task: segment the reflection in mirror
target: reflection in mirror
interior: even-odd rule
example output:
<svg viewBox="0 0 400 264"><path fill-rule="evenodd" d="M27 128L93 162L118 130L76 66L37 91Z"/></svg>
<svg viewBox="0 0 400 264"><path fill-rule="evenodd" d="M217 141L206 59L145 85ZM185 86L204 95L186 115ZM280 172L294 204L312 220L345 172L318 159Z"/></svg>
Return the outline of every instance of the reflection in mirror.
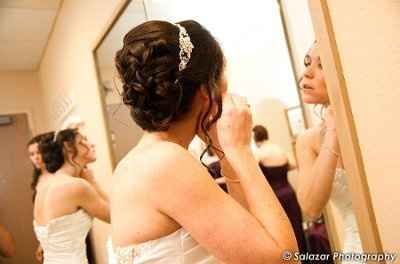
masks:
<svg viewBox="0 0 400 264"><path fill-rule="evenodd" d="M253 130L254 141L253 150L265 175L289 218L296 234L300 252L330 253L330 247L322 217L308 224L308 230L302 230L305 221L303 204L299 205L294 190L300 186L298 167L299 158L295 153L296 137L306 129L305 111L300 97L296 79L300 76L298 49L294 49L293 28L288 25L293 23L306 24L302 21L292 21L287 24L288 18L282 16L282 5L287 5L290 1L253 1L249 2L215 1L190 1L176 0L168 1L147 0L143 1L131 1L105 37L95 52L108 128L115 162L120 161L125 154L137 144L143 132L132 120L128 109L121 101L121 84L116 73L114 58L116 52L121 48L124 35L134 27L147 20L166 20L172 22L193 19L205 26L216 38L222 47L226 60L227 79L229 92L245 96L252 108L254 125L260 125ZM218 160L215 154L208 152L203 160L209 167L214 177L223 185ZM193 140L190 150L199 158L206 145ZM291 16L296 20L300 16Z"/></svg>
<svg viewBox="0 0 400 264"><path fill-rule="evenodd" d="M313 126L297 138L297 145L299 172L298 198L305 214L312 219L317 219L324 211L329 223L329 229L334 250L346 253L362 252L362 247L347 180L348 176L342 160L336 132L335 115L333 110L330 106L330 102L326 86L324 68L320 56L320 47L314 36L309 15L306 1L290 1L282 0L281 3L286 23L289 29L290 46L295 52L295 67L300 83L301 99L306 106L318 111L309 111L316 113L312 116ZM341 261L348 260L345 256ZM298 12L302 10L307 12Z"/></svg>

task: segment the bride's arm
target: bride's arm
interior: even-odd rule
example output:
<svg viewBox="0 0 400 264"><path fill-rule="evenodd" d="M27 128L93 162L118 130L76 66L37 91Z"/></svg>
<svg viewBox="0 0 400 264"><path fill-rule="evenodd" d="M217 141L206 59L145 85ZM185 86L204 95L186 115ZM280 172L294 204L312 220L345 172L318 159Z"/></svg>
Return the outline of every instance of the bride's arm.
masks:
<svg viewBox="0 0 400 264"><path fill-rule="evenodd" d="M306 131L306 133L299 136L296 146L298 161L299 175L297 195L300 205L307 216L312 219L318 218L329 200L332 189L334 176L335 175L338 158L338 143L335 131L327 131L319 153L317 155L312 148L313 136L315 135L310 131Z"/></svg>
<svg viewBox="0 0 400 264"><path fill-rule="evenodd" d="M218 187L204 168L184 149L172 144L165 147L160 158L165 163L159 168L154 168L152 179L153 187L157 192L149 197L155 208L176 221L184 228L205 248L223 262L229 264L243 263L262 264L281 264L284 251L297 251L297 244L292 227L274 192L267 182L250 148L251 128L252 124L250 111L246 105L239 100L235 102L229 97L224 99L224 106L222 115L217 124L219 134L218 139L226 158L239 180L248 206L248 211Z"/></svg>
<svg viewBox="0 0 400 264"><path fill-rule="evenodd" d="M72 197L77 200L74 202L80 207L84 209L92 216L97 218L110 224L110 209L109 202L102 198L94 186L84 179L78 178L68 187L72 192L71 198Z"/></svg>
<svg viewBox="0 0 400 264"><path fill-rule="evenodd" d="M221 165L221 176L223 176L224 177L228 192L231 196L245 208L248 209L248 206L244 192L240 182L240 180L232 167L229 163L226 158L223 158L220 163Z"/></svg>
<svg viewBox="0 0 400 264"><path fill-rule="evenodd" d="M93 171L89 168L84 168L84 169L81 174L81 178L82 178L88 181L88 183L90 183L94 189L98 194L105 202L109 203L109 197L105 190L103 189L96 179L93 174Z"/></svg>
<svg viewBox="0 0 400 264"><path fill-rule="evenodd" d="M190 154L179 151L168 149L164 150L167 159L165 167L155 169L151 180L153 184L152 188L157 191L149 195L150 202L161 212L175 220L193 236L196 241L224 263L229 264L249 263L256 264L282 264L282 256L284 251L297 251L296 239L290 223L273 191L266 181L259 167L250 150L229 154L229 158L233 163L238 174L249 209L247 210L219 188L205 170ZM160 169L164 174L157 173ZM175 170L178 165L180 170ZM288 263L298 263L293 261Z"/></svg>

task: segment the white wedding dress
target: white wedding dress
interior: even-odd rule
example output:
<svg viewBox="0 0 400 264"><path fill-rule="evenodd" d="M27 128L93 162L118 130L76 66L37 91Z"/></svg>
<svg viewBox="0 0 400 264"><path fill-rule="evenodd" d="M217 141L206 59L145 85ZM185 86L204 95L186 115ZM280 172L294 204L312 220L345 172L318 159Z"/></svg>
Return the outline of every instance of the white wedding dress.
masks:
<svg viewBox="0 0 400 264"><path fill-rule="evenodd" d="M335 206L338 210L341 215L343 222L345 232L342 251L344 253L362 253L363 251L356 220L354 212L352 206L351 198L349 192L347 181L346 172L344 169L337 168L336 171L331 195L330 200ZM341 263L355 263L359 264L361 262L351 261L344 261Z"/></svg>
<svg viewBox="0 0 400 264"><path fill-rule="evenodd" d="M86 213L82 208L74 213L53 219L47 225L39 225L34 220L34 229L37 237L44 252L44 264L87 264L88 262L86 251L86 245L85 241L88 233L92 226L92 217Z"/></svg>
<svg viewBox="0 0 400 264"><path fill-rule="evenodd" d="M158 239L145 242L140 244L124 247L117 247L113 248L111 240L108 241L109 264L220 264L220 262L203 248L192 238L188 232L187 232L182 228L168 235Z"/></svg>

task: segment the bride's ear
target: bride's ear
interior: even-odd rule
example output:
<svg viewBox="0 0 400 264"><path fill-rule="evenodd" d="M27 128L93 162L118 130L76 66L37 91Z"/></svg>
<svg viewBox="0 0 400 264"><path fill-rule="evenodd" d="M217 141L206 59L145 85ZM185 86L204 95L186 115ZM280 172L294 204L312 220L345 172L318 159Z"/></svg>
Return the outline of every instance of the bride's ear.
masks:
<svg viewBox="0 0 400 264"><path fill-rule="evenodd" d="M203 85L201 85L199 91L199 95L202 101L207 102L209 101L209 93L207 87Z"/></svg>
<svg viewBox="0 0 400 264"><path fill-rule="evenodd" d="M199 96L203 106L203 110L204 112L207 110L210 103L212 104L212 108L210 113L208 117L209 120L212 120L214 116L216 116L218 112L218 104L217 102L213 100L213 96L205 86L201 86L199 90Z"/></svg>

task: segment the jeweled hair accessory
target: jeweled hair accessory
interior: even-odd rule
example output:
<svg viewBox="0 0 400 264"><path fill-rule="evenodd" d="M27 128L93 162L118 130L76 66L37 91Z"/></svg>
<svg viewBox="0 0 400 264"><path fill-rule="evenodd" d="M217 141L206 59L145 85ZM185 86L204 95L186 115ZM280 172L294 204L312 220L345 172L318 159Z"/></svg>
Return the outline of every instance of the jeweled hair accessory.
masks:
<svg viewBox="0 0 400 264"><path fill-rule="evenodd" d="M78 116L69 116L63 123L61 126L61 128L55 131L53 139L54 143L55 142L57 138L57 136L62 130L69 129L78 129L84 126L84 121Z"/></svg>
<svg viewBox="0 0 400 264"><path fill-rule="evenodd" d="M179 45L180 49L179 56L180 58L179 71L181 71L185 69L190 60L192 51L194 48L189 35L184 27L178 24L174 24L179 28Z"/></svg>

